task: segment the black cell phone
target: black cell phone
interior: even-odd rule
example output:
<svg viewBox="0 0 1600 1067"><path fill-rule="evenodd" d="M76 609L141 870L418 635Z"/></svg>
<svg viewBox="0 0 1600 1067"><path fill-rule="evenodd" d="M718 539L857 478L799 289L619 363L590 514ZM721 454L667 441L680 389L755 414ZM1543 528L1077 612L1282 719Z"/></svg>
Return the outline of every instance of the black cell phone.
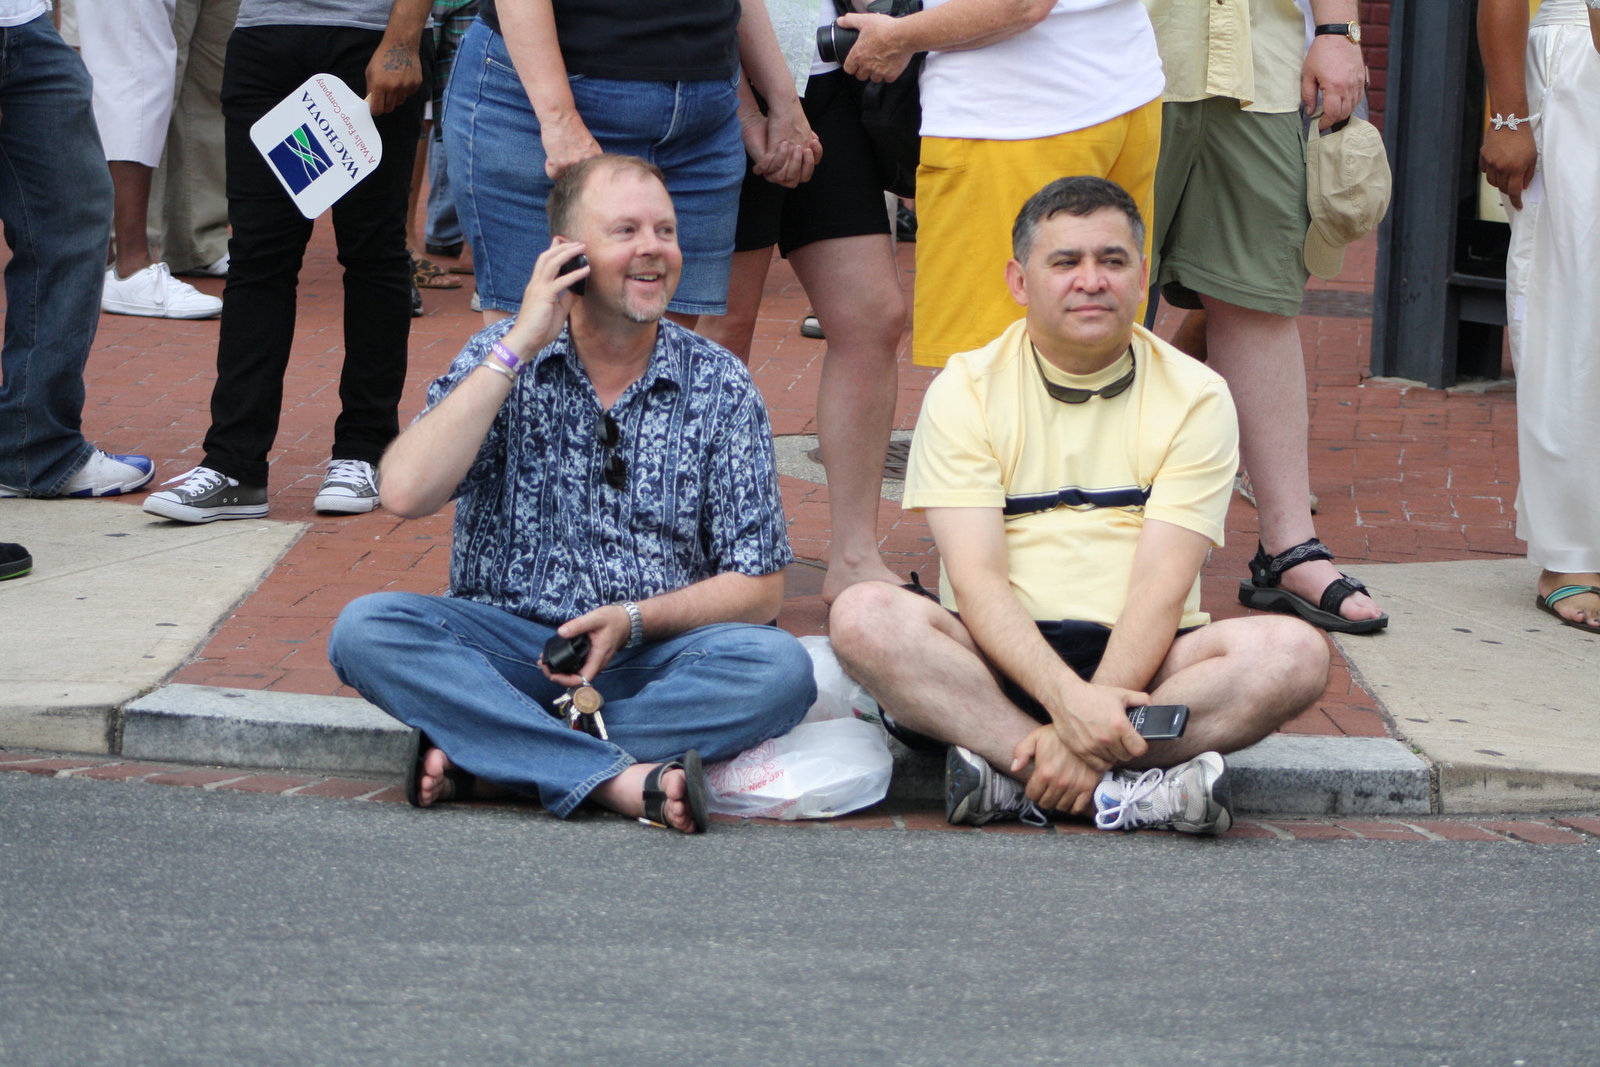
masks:
<svg viewBox="0 0 1600 1067"><path fill-rule="evenodd" d="M589 266L589 262L584 254L580 254L563 264L558 271L558 277L576 270L580 268ZM581 297L585 293L587 277L578 280L568 287L570 292Z"/></svg>
<svg viewBox="0 0 1600 1067"><path fill-rule="evenodd" d="M1185 705L1151 705L1127 709L1127 714L1136 731L1147 740L1172 740L1183 737L1189 714L1189 708Z"/></svg>
<svg viewBox="0 0 1600 1067"><path fill-rule="evenodd" d="M543 656L545 664L553 674L578 675L590 651L590 640L587 634L580 634L570 640L557 634L552 636L544 647Z"/></svg>

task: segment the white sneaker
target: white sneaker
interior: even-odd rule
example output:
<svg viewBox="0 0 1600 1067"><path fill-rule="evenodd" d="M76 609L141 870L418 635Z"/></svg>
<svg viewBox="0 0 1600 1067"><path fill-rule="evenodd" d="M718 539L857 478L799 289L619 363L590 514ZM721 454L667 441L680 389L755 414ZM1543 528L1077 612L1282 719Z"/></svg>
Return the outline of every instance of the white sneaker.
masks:
<svg viewBox="0 0 1600 1067"><path fill-rule="evenodd" d="M228 252L224 252L221 257L211 263L191 268L177 273L183 276L198 276L224 278L228 276L230 261Z"/></svg>
<svg viewBox="0 0 1600 1067"><path fill-rule="evenodd" d="M57 496L62 497L97 497L118 495L136 490L148 483L153 475L153 463L148 456L133 454L109 454L96 448L89 460L70 477ZM0 498L28 497L33 495L25 490L0 484Z"/></svg>
<svg viewBox="0 0 1600 1067"><path fill-rule="evenodd" d="M111 313L175 319L203 319L219 316L223 305L221 299L201 293L192 286L173 277L165 263L159 262L126 278L118 278L114 266L107 269L102 298L102 309Z"/></svg>
<svg viewBox="0 0 1600 1067"><path fill-rule="evenodd" d="M370 462L348 459L334 459L329 462L328 471L314 501L314 509L320 513L355 514L369 512L379 504L375 469Z"/></svg>
<svg viewBox="0 0 1600 1067"><path fill-rule="evenodd" d="M1135 830L1143 827L1163 828L1185 833L1215 835L1224 833L1231 827L1225 762L1217 752L1205 752L1188 762L1166 769L1108 771L1095 792L1096 826L1104 830Z"/></svg>

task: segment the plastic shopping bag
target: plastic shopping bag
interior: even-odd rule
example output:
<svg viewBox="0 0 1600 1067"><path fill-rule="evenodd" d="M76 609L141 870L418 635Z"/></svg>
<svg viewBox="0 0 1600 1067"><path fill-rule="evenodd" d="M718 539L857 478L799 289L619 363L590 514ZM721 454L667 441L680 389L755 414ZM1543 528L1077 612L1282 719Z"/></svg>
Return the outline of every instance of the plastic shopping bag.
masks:
<svg viewBox="0 0 1600 1067"><path fill-rule="evenodd" d="M817 697L801 722L808 723L836 719L856 718L876 723L881 721L878 705L872 696L859 684L845 673L833 651L828 637L810 635L799 638L799 642L812 658Z"/></svg>
<svg viewBox="0 0 1600 1067"><path fill-rule="evenodd" d="M879 802L887 795L893 762L882 725L851 717L801 723L789 733L752 748L731 760L707 766L711 811L724 814L792 820L835 817Z"/></svg>

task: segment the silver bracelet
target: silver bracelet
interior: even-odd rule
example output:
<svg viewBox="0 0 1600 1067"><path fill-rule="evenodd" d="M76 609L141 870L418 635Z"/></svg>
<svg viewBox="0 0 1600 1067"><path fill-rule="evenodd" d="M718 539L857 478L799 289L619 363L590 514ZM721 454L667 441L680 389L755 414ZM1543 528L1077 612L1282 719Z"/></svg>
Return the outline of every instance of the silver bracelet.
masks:
<svg viewBox="0 0 1600 1067"><path fill-rule="evenodd" d="M1491 116L1490 121L1495 130L1509 128L1515 132L1522 124L1531 123L1539 117L1539 113L1534 113L1527 116L1518 116L1513 113L1503 115L1497 113Z"/></svg>
<svg viewBox="0 0 1600 1067"><path fill-rule="evenodd" d="M625 647L630 648L638 646L643 640L643 630L642 613L636 602L628 601L620 605L629 617L630 627L630 636Z"/></svg>
<svg viewBox="0 0 1600 1067"><path fill-rule="evenodd" d="M506 367L499 361L491 357L480 362L479 366L504 376L514 384L518 379L517 373Z"/></svg>

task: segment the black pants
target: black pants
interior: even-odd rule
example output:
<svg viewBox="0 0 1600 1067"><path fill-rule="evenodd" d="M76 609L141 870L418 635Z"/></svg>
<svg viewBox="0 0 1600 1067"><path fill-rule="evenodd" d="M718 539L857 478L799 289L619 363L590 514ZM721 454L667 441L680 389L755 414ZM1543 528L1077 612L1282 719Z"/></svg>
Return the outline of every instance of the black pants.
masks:
<svg viewBox="0 0 1600 1067"><path fill-rule="evenodd" d="M228 42L222 90L231 239L209 429L203 464L251 486L267 485L267 457L278 430L286 372L294 333L298 276L314 224L303 217L250 140L250 126L314 73L333 73L360 95L366 94L365 70L382 37L381 32L337 27L285 25L237 29ZM432 66L431 42L423 35L423 87L392 112L375 118L384 149L381 165L331 208L344 289L344 358L339 389L341 409L334 426L331 457L376 462L398 431L398 404L405 383L410 322L409 263L405 241L405 218L411 173Z"/></svg>

